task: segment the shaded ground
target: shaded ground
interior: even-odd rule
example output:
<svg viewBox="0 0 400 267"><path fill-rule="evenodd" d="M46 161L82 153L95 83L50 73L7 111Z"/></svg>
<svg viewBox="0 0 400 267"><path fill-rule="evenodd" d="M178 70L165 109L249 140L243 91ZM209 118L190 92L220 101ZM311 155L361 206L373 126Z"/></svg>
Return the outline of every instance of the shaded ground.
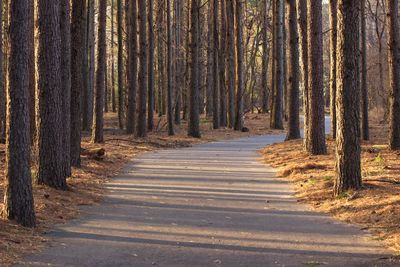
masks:
<svg viewBox="0 0 400 267"><path fill-rule="evenodd" d="M205 142L212 140L217 140L272 133L268 128L269 122L268 115L251 115L246 116L246 126L251 129L249 133L235 132L229 129L212 130L212 123L203 117L201 124L203 136L201 140L187 137L185 121L180 127L176 127L176 136L168 137L164 119L155 118L156 130L146 138L135 138L118 129L118 121L116 115L109 112L106 116L105 125L106 129L105 133L106 143L99 145L90 144L89 133L85 133L82 146L86 151L82 156L82 169L73 169L73 177L67 180L71 190L64 192L57 191L41 186L34 186L35 203L38 225L37 229L26 229L8 221L0 219L0 266L7 266L19 259L22 255L36 251L47 245L47 239L44 235L54 224L63 223L78 216L80 207L93 204L101 200L104 193L103 185L109 178L115 176L126 163L141 153L154 150L182 147L187 147L194 143ZM96 160L86 153L88 150L104 148L106 152L105 157L100 160ZM5 146L0 144L0 171L5 169ZM4 171L0 175L0 199L3 200L3 193ZM33 168L32 173L36 173Z"/></svg>
<svg viewBox="0 0 400 267"><path fill-rule="evenodd" d="M366 233L354 227L336 222L324 215L308 210L307 206L298 203L289 184L275 177L274 170L257 161L258 155L255 151L265 145L282 140L283 136L268 136L198 145L191 148L158 151L142 155L128 165L118 177L107 184L109 192L100 206L86 207L82 218L57 228L49 234L54 240L49 248L38 254L28 258L19 265L45 266L243 266L397 266L387 258L388 253L381 244Z"/></svg>

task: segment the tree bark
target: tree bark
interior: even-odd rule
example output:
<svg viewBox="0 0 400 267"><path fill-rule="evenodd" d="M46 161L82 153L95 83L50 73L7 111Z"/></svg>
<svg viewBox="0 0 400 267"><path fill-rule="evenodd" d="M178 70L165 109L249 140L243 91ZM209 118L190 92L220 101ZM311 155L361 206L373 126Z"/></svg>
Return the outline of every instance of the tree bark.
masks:
<svg viewBox="0 0 400 267"><path fill-rule="evenodd" d="M173 119L174 121L173 112L173 86L172 88L173 83L172 62L172 34L171 13L171 0L166 1L167 7L166 12L167 10L167 109L168 133L170 136L174 135L174 126Z"/></svg>
<svg viewBox="0 0 400 267"><path fill-rule="evenodd" d="M284 78L284 50L283 31L284 23L283 12L284 4L283 0L276 0L275 21L275 32L274 37L275 47L274 51L275 77L274 87L273 102L271 116L271 128L276 129L283 129L283 104Z"/></svg>
<svg viewBox="0 0 400 267"><path fill-rule="evenodd" d="M137 89L138 61L138 57L137 55L138 51L137 28L137 1L132 1L129 7L130 11L128 33L130 44L128 48L128 61L129 69L128 73L129 75L128 84L129 88L128 93L128 107L126 119L126 128L128 134L133 134L135 130L136 124L136 99Z"/></svg>
<svg viewBox="0 0 400 267"><path fill-rule="evenodd" d="M219 50L219 42L218 19L218 12L219 8L218 6L219 0L213 0L213 10L212 14L213 24L212 23L213 33L212 37L213 47L212 51L213 55L213 97L213 128L217 130L220 126L220 112L219 114L220 109L219 104L220 106L219 91L219 54L218 56Z"/></svg>
<svg viewBox="0 0 400 267"><path fill-rule="evenodd" d="M398 0L387 0L388 16L388 24L387 29L388 33L389 63L390 94L389 95L389 106L390 110L389 125L390 129L389 134L389 148L393 150L400 150L400 60L399 25L398 4Z"/></svg>
<svg viewBox="0 0 400 267"><path fill-rule="evenodd" d="M361 17L361 79L362 101L362 135L364 140L369 140L369 130L368 99L368 95L367 72L367 49L366 26L365 2L365 1L366 0L360 0L361 9L360 7Z"/></svg>
<svg viewBox="0 0 400 267"><path fill-rule="evenodd" d="M122 129L124 128L123 117L124 119L124 74L123 70L124 66L123 55L123 23L122 0L117 0L117 24L118 46L118 64L117 62L118 68L118 114L119 128ZM136 5L136 1L132 1L131 5ZM130 133L134 131L130 129L126 132ZM129 15L133 17L133 13ZM127 121L129 116L127 114Z"/></svg>
<svg viewBox="0 0 400 267"><path fill-rule="evenodd" d="M236 72L237 78L236 101L236 106L235 125L234 129L238 131L242 131L244 126L243 102L244 90L244 66L243 61L244 57L243 38L243 8L241 0L236 0L236 7L235 11L236 15L236 40L237 62Z"/></svg>
<svg viewBox="0 0 400 267"><path fill-rule="evenodd" d="M4 74L3 70L4 70L3 64L4 60L3 55L4 57L3 50L3 7L4 3L0 1L0 139L5 139L6 131L6 92L4 80Z"/></svg>
<svg viewBox="0 0 400 267"><path fill-rule="evenodd" d="M206 116L211 119L213 112L213 85L214 83L213 78L214 78L213 73L213 33L212 7L213 3L212 1L208 1L208 9L207 14L208 12L207 25L208 26L207 33L207 74L206 87L207 85L206 92ZM227 0L230 1L234 1L232 0ZM232 16L234 15L232 12Z"/></svg>
<svg viewBox="0 0 400 267"><path fill-rule="evenodd" d="M71 136L70 140L71 144L70 154L71 162L71 166L80 167L81 163L80 155L81 149L81 131L82 127L81 116L82 112L81 97L81 93L85 91L84 84L85 84L82 67L84 63L85 57L84 49L85 27L86 26L85 19L86 6L85 1L77 0L73 0L72 3L71 36L71 85L73 85L71 88L71 115L70 119L71 127ZM89 94L87 96L89 99ZM89 103L85 103L85 105Z"/></svg>
<svg viewBox="0 0 400 267"><path fill-rule="evenodd" d="M149 0L148 18L149 44L149 53L148 76L148 107L147 126L147 130L152 131L154 127L154 111L155 101L154 78L154 64L155 66L154 57L154 36L153 13L153 0Z"/></svg>
<svg viewBox="0 0 400 267"><path fill-rule="evenodd" d="M199 103L199 75L200 65L199 56L200 52L199 45L200 41L199 30L200 8L198 0L191 0L191 10L190 8L191 15L191 72L190 95L190 111L189 122L188 135L196 138L200 138L200 126Z"/></svg>
<svg viewBox="0 0 400 267"><path fill-rule="evenodd" d="M116 104L115 85L115 63L114 50L115 44L114 45L115 38L114 40L115 32L115 14L114 10L115 0L111 0L111 49L111 77L111 104L112 112L116 113Z"/></svg>
<svg viewBox="0 0 400 267"><path fill-rule="evenodd" d="M100 0L99 3L98 31L98 35L97 56L97 63L98 65L96 73L96 81L95 104L95 115L93 124L92 137L92 143L104 143L104 109L105 78L106 62L106 36L107 0Z"/></svg>
<svg viewBox="0 0 400 267"><path fill-rule="evenodd" d="M325 131L324 99L323 76L323 43L322 20L322 0L308 0L308 35L309 43L308 41L309 58L308 56L309 64L308 68L309 86L308 98L309 104L309 130L308 128L309 135L306 140L306 150L312 155L326 154Z"/></svg>
<svg viewBox="0 0 400 267"><path fill-rule="evenodd" d="M266 114L269 110L268 103L269 103L268 80L268 67L269 59L268 52L269 54L268 41L268 34L267 36L268 30L268 0L263 0L262 13L262 48L263 52L262 57L262 62L261 85L261 111Z"/></svg>
<svg viewBox="0 0 400 267"><path fill-rule="evenodd" d="M299 39L297 23L296 19L297 15L296 0L288 0L287 2L289 6L289 43L290 47L289 51L290 55L289 77L288 98L288 131L286 139L289 140L297 139L301 138L300 134L299 117Z"/></svg>
<svg viewBox="0 0 400 267"><path fill-rule="evenodd" d="M62 108L62 124L63 128L62 133L62 146L63 161L65 176L67 177L71 176L71 157L70 153L71 145L71 111L70 113L71 107L71 25L70 21L71 21L70 13L71 11L70 0L61 0L60 30L61 32L61 88Z"/></svg>
<svg viewBox="0 0 400 267"><path fill-rule="evenodd" d="M28 1L11 1L10 8L10 40L9 78L7 126L6 157L6 164L4 206L4 214L6 218L17 221L20 224L27 227L35 227L35 216L30 165L30 145L29 90L29 78L30 74L29 65L29 32L33 29L28 29L31 26L29 13L32 6Z"/></svg>
<svg viewBox="0 0 400 267"><path fill-rule="evenodd" d="M330 106L331 128L331 132L334 139L336 138L336 97L337 79L336 70L337 64L336 60L337 54L336 56L337 34L337 0L330 0L329 5L330 3L330 29L331 27L330 36Z"/></svg>
<svg viewBox="0 0 400 267"><path fill-rule="evenodd" d="M146 108L148 88L148 57L147 34L147 21L146 0L138 0L139 30L139 34L140 52L139 56L140 58L138 82L139 82L138 93L138 119L136 135L139 137L144 137L147 135L146 120Z"/></svg>
<svg viewBox="0 0 400 267"><path fill-rule="evenodd" d="M227 127L227 103L226 98L227 94L226 85L226 77L225 73L226 69L226 57L227 45L226 41L227 37L227 31L226 8L226 0L221 0L220 17L220 28L219 61L219 69L220 103L220 127Z"/></svg>
<svg viewBox="0 0 400 267"><path fill-rule="evenodd" d="M31 144L33 145L36 138L36 98L37 100L36 91L36 80L35 57L35 18L34 11L35 9L34 0L25 0L29 2L29 28L28 26L29 31L28 36L29 34L29 49L28 53L29 57L29 63L28 61L29 67L29 102L30 124L30 130Z"/></svg>
<svg viewBox="0 0 400 267"><path fill-rule="evenodd" d="M226 0L227 36L227 79L228 101L228 128L234 128L235 120L235 95L236 77L235 64L236 66L235 53L235 35L234 12L234 0Z"/></svg>
<svg viewBox="0 0 400 267"><path fill-rule="evenodd" d="M61 56L60 12L60 0L39 0L39 104L38 141L38 158L39 162L38 166L37 179L37 183L47 185L56 189L66 190L67 186L65 172L63 163L62 142L62 104L61 97L62 93Z"/></svg>
<svg viewBox="0 0 400 267"><path fill-rule="evenodd" d="M359 2L351 0L338 0L338 21L337 64L337 127L336 150L336 177L334 191L336 196L350 189L359 189L361 186L361 164L360 157L361 153L360 138L360 110L358 105L353 103L359 103L360 99L360 92L355 77L357 76L358 54L359 41L358 36L355 32L359 31Z"/></svg>

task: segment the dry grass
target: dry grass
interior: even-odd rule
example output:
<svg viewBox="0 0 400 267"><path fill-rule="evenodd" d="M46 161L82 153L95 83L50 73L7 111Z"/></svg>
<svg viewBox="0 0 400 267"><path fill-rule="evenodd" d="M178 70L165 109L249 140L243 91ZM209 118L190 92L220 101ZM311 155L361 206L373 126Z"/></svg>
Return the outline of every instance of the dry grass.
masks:
<svg viewBox="0 0 400 267"><path fill-rule="evenodd" d="M335 177L334 164L334 140L328 140L328 155L318 156L310 156L303 151L303 141L291 141L280 144L275 144L262 150L265 162L279 169L279 174L295 184L296 192L301 201L311 204L314 210L331 213L334 217L343 221L358 224L364 229L368 229L374 234L376 239L383 240L389 248L393 249L397 255L400 251L400 152L389 151L385 145L387 133L387 126L376 123L371 126L371 141L362 143L362 165L363 187L361 191L344 193L338 198L333 198L333 185Z"/></svg>
<svg viewBox="0 0 400 267"><path fill-rule="evenodd" d="M250 115L246 117L246 125L251 131L247 133L235 132L229 129L212 130L212 122L202 119L202 139L196 139L187 137L185 124L176 128L176 135L172 137L168 136L165 127L165 120L157 118L155 122L157 129L146 138L134 138L117 129L118 123L115 114L107 114L106 123L105 143L100 145L90 144L88 134L83 139L82 147L87 150L91 149L104 148L106 152L104 159L99 161L84 155L82 157L82 168L73 170L73 177L68 179L69 190L64 192L58 191L42 186L34 185L35 208L37 217L37 227L33 229L27 229L5 220L0 220L0 266L6 266L10 265L24 255L41 249L46 246L47 240L44 234L55 224L63 223L79 215L79 207L83 205L91 205L101 200L104 193L103 185L110 178L116 175L126 163L140 153L157 149L172 148L190 146L191 144L216 140L244 137L252 135L269 134L274 132L268 129L269 121L268 117L264 115ZM0 169L4 170L5 160L4 145L0 145ZM0 198L3 199L3 187L4 175L0 172Z"/></svg>

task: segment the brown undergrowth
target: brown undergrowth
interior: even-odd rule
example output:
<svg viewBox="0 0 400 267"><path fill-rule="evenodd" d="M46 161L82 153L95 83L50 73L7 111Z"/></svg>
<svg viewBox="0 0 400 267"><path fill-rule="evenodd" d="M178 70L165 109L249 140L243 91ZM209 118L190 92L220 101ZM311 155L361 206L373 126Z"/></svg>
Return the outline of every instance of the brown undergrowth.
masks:
<svg viewBox="0 0 400 267"><path fill-rule="evenodd" d="M329 213L339 220L360 225L361 228L370 230L376 239L384 241L388 247L394 250L396 255L400 253L400 153L388 150L386 144L387 129L386 125L376 123L371 126L371 141L362 143L362 166L363 188L356 192L347 192L337 198L333 197L333 187L335 176L334 166L335 160L334 151L335 147L334 140L328 138L328 154L321 156L311 156L304 152L302 140L290 141L269 146L262 150L265 162L279 169L279 175L294 183L297 197L303 202L309 203L317 211Z"/></svg>
<svg viewBox="0 0 400 267"><path fill-rule="evenodd" d="M109 179L116 175L128 161L141 153L158 149L169 149L179 147L186 147L196 143L273 133L269 128L269 118L265 115L251 114L246 117L246 125L250 132L237 132L224 128L217 130L212 130L212 121L203 118L201 123L202 139L187 138L186 129L187 125L183 123L181 127L176 127L176 135L171 137L167 134L165 118L155 118L156 129L145 138L137 138L125 134L124 131L118 130L118 121L115 114L107 114L105 124L105 144L91 144L88 132L84 135L82 146L84 151L88 151L101 148L105 149L105 156L99 160L82 153L82 168L74 169L72 177L68 179L69 190L64 192L54 190L44 186L34 185L34 196L37 219L37 227L33 229L24 228L6 220L0 220L0 266L8 266L25 255L39 250L46 246L47 240L45 234L54 224L61 224L79 216L79 207L85 205L94 205L100 201L104 193L103 185ZM5 170L5 158L4 145L0 145L0 169ZM3 199L4 171L0 171L0 198Z"/></svg>

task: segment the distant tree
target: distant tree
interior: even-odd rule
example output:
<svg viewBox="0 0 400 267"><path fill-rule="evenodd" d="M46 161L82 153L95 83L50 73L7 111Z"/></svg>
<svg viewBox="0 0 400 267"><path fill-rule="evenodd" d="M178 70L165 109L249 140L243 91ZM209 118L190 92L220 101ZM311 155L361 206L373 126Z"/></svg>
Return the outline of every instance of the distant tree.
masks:
<svg viewBox="0 0 400 267"><path fill-rule="evenodd" d="M283 34L284 20L283 16L284 2L283 0L277 0L275 4L274 17L274 31L273 38L274 46L273 53L275 67L274 68L274 86L272 98L272 102L271 119L270 123L272 129L283 129L283 103L284 77L284 38Z"/></svg>
<svg viewBox="0 0 400 267"><path fill-rule="evenodd" d="M136 103L137 85L138 59L137 55L138 51L137 25L137 1L132 1L130 5L129 4L130 11L128 32L128 36L130 44L128 47L128 63L129 69L128 74L128 106L126 118L126 129L128 134L133 134L135 130L136 122Z"/></svg>
<svg viewBox="0 0 400 267"><path fill-rule="evenodd" d="M388 16L388 23L387 27L389 42L388 40L389 54L389 65L390 87L389 101L390 109L390 115L389 124L390 128L389 135L389 145L390 149L395 150L400 150L400 44L399 29L398 0L387 0Z"/></svg>
<svg viewBox="0 0 400 267"><path fill-rule="evenodd" d="M146 115L146 109L148 89L148 56L147 33L147 19L146 0L138 0L139 29L139 45L140 43L139 56L140 59L138 81L139 82L138 91L138 117L136 135L139 137L144 137L147 135L147 131L146 122L147 124Z"/></svg>
<svg viewBox="0 0 400 267"><path fill-rule="evenodd" d="M34 10L35 12L34 0L26 0L29 4L29 19L28 17L29 24L29 28L28 26L29 32L28 31L29 39L29 48L28 52L29 58L29 102L30 124L30 131L31 143L33 146L36 138L36 98L37 100L36 91L36 83L35 50L35 21Z"/></svg>
<svg viewBox="0 0 400 267"><path fill-rule="evenodd" d="M366 6L365 0L360 1L361 8L360 6L361 18L361 81L362 99L361 103L362 117L362 135L364 140L369 140L369 129L368 100L369 102L368 95L367 70L367 45L366 22L366 17L365 4Z"/></svg>
<svg viewBox="0 0 400 267"><path fill-rule="evenodd" d="M9 78L7 126L6 157L6 164L4 200L4 214L8 219L15 220L20 224L27 227L35 227L35 216L30 165L30 130L29 107L29 78L30 74L29 69L29 33L31 24L29 20L32 6L29 1L22 1L12 0L10 4L10 29L9 33L10 39Z"/></svg>
<svg viewBox="0 0 400 267"><path fill-rule="evenodd" d="M149 59L148 70L148 106L147 127L148 131L152 131L154 127L154 117L155 95L155 84L154 86L155 80L154 76L155 68L154 70L155 63L154 59L155 55L154 35L153 14L153 0L149 0L148 5L148 30L149 34L148 43L149 56L148 61Z"/></svg>
<svg viewBox="0 0 400 267"><path fill-rule="evenodd" d="M85 87L83 90L82 101L83 105L81 109L82 109L82 129L85 131L91 131L93 120L93 104L94 89L95 71L95 0L88 0L87 4L86 21L86 36L85 40L87 52L87 56L84 60L88 62L83 64L87 66L87 71ZM77 17L72 23L77 25L80 23ZM83 5L85 3L81 1ZM75 34L79 34L76 31ZM81 14L78 15L81 16ZM81 19L84 20L84 18Z"/></svg>
<svg viewBox="0 0 400 267"><path fill-rule="evenodd" d="M81 153L81 136L82 122L81 118L82 110L81 100L82 94L85 90L85 84L82 67L86 59L84 51L85 47L86 30L86 23L85 19L86 15L86 8L85 1L77 0L73 0L72 3L71 32L71 85L73 85L71 88L71 115L70 119L71 127L71 139L70 137L71 146L70 153L71 165L77 167L81 167L80 151ZM87 102L85 105L89 105Z"/></svg>
<svg viewBox="0 0 400 267"><path fill-rule="evenodd" d="M334 191L336 196L350 189L359 189L361 186L361 163L360 158L361 154L360 137L360 112L359 105L354 104L360 102L360 91L356 80L358 60L358 46L359 40L356 32L359 31L359 2L351 0L338 0L338 21L337 64L337 119L336 154L336 177Z"/></svg>
<svg viewBox="0 0 400 267"><path fill-rule="evenodd" d="M123 130L124 124L123 120L124 116L124 73L123 69L124 65L123 58L123 19L122 0L117 0L117 24L118 46L118 65L117 63L118 69L118 110L119 128ZM132 5L136 5L137 1L132 1ZM134 131L130 129L126 132L130 133ZM127 121L129 116L127 114ZM133 14L129 15L133 17ZM129 3L129 1L126 2Z"/></svg>
<svg viewBox="0 0 400 267"><path fill-rule="evenodd" d="M269 110L268 104L269 104L268 80L268 74L269 52L268 29L269 22L268 11L269 11L268 6L269 0L262 0L262 6L261 10L262 14L262 52L263 50L262 58L262 62L261 85L261 111L266 114Z"/></svg>
<svg viewBox="0 0 400 267"><path fill-rule="evenodd" d="M199 50L200 36L199 27L200 11L199 0L192 0L190 12L191 12L191 50L191 67L190 100L190 113L189 120L188 135L193 137L200 138L200 132L199 99L199 94L200 90L199 86L200 56L200 48Z"/></svg>
<svg viewBox="0 0 400 267"><path fill-rule="evenodd" d="M336 60L337 30L337 0L330 0L329 3L330 10L329 14L330 20L330 29L331 27L330 36L330 109L331 125L331 129L332 137L336 139L336 99L337 83L336 66L337 64Z"/></svg>
<svg viewBox="0 0 400 267"><path fill-rule="evenodd" d="M38 4L39 8L38 18L39 16L39 74L38 87L39 91L38 134L38 159L37 182L57 189L66 190L67 186L64 164L62 137L62 103L61 99L62 94L61 55L60 9L60 0L39 0Z"/></svg>
<svg viewBox="0 0 400 267"><path fill-rule="evenodd" d="M299 39L297 23L297 15L296 0L287 0L289 8L289 45L290 63L288 77L289 82L288 91L288 131L286 139L288 140L297 139L301 138L300 134L299 117Z"/></svg>
<svg viewBox="0 0 400 267"><path fill-rule="evenodd" d="M106 57L106 36L107 0L100 0L99 3L98 31L98 35L97 40L98 40L97 51L97 64L96 79L95 102L95 115L93 124L92 135L92 143L100 143L104 142L104 114L105 83Z"/></svg>
<svg viewBox="0 0 400 267"><path fill-rule="evenodd" d="M322 0L308 0L308 53L309 51L308 60L309 60L308 73L309 90L308 92L309 110L308 130L309 134L305 141L305 146L307 151L312 154L326 154L325 131L324 99L323 78L323 43L322 20Z"/></svg>
<svg viewBox="0 0 400 267"><path fill-rule="evenodd" d="M166 2L167 6L166 10L167 14L167 108L168 134L171 136L175 134L174 131L174 127L173 104L173 81L172 64L173 60L172 49L172 33L171 10L171 2L172 1L168 0Z"/></svg>
<svg viewBox="0 0 400 267"><path fill-rule="evenodd" d="M212 64L213 62L213 93L212 97L213 101L213 128L217 130L220 126L220 111L219 104L220 106L219 93L220 95L219 88L219 75L218 77L219 71L219 33L218 24L219 12L218 14L219 8L219 0L212 0L212 21L213 19L212 27L213 31L212 38L213 45L212 47L213 59Z"/></svg>
<svg viewBox="0 0 400 267"><path fill-rule="evenodd" d="M236 112L235 119L236 117L234 129L238 131L243 131L244 122L243 102L243 97L245 88L244 87L244 64L243 62L244 58L243 35L243 7L242 0L236 0L235 16L236 26L236 45L237 61L236 72L237 78L236 101Z"/></svg>
<svg viewBox="0 0 400 267"><path fill-rule="evenodd" d="M110 49L111 57L111 102L112 112L116 112L116 105L115 84L115 51L114 53L115 47L115 0L111 0L111 45Z"/></svg>
<svg viewBox="0 0 400 267"><path fill-rule="evenodd" d="M213 87L214 83L213 66L213 47L214 45L212 41L213 39L213 26L212 28L213 22L212 16L213 8L213 1L208 1L208 5L207 16L208 14L207 23L207 59L206 94L206 116L211 119L213 112ZM233 0L226 0L229 1L235 1ZM234 49L232 52L234 53Z"/></svg>
<svg viewBox="0 0 400 267"><path fill-rule="evenodd" d="M228 102L228 125L230 128L234 128L235 120L235 98L236 76L236 72L235 67L236 63L235 56L235 34L234 7L235 5L234 0L226 0L227 36L227 80Z"/></svg>
<svg viewBox="0 0 400 267"><path fill-rule="evenodd" d="M227 42L226 44L227 38L227 27L226 8L227 8L226 4L226 0L220 0L221 7L220 8L220 28L219 41L220 39L219 48L219 78L220 100L220 127L226 127L228 123L227 122L227 99L226 76L226 62Z"/></svg>

